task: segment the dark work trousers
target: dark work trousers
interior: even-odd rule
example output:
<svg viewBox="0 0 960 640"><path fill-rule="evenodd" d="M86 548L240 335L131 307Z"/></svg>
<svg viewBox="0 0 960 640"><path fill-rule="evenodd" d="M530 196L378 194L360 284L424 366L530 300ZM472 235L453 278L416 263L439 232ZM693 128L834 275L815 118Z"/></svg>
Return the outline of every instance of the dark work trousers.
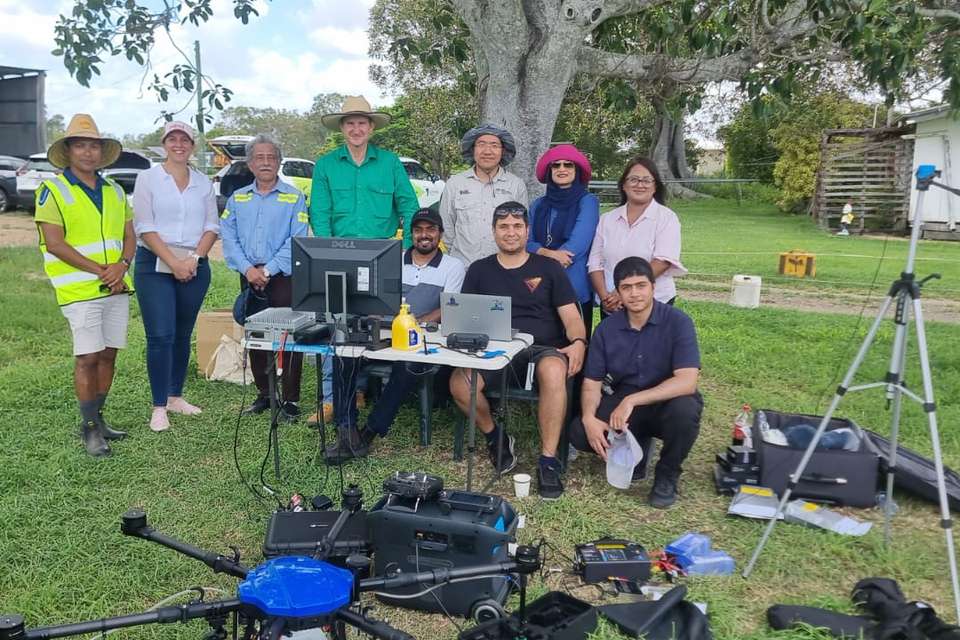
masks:
<svg viewBox="0 0 960 640"><path fill-rule="evenodd" d="M588 343L592 335L593 323L593 319L594 303L592 297L587 302L579 302L578 304L585 329L585 337Z"/></svg>
<svg viewBox="0 0 960 640"><path fill-rule="evenodd" d="M299 402L300 395L302 364L302 354L286 352L283 355L283 373L281 377L280 392L278 400L282 402ZM269 351L249 350L249 357L254 380L260 397L269 398L269 378L267 368L275 354ZM272 275L264 292L266 293L269 307L290 307L292 299L292 280L290 276L282 275ZM250 285L245 277L240 275L241 288L245 289ZM293 342L293 336L289 335L288 340Z"/></svg>
<svg viewBox="0 0 960 640"><path fill-rule="evenodd" d="M382 437L386 436L404 400L415 390L420 386L424 374L431 369L432 365L421 363L407 363L402 361L393 363L389 379L386 385L382 388L381 393L367 419L367 426Z"/></svg>
<svg viewBox="0 0 960 640"><path fill-rule="evenodd" d="M677 478L682 470L682 464L689 453L698 435L704 400L698 391L691 395L677 397L660 403L636 407L630 416L629 429L638 441L653 437L660 439L663 445L656 467L657 477ZM595 416L606 422L613 411L625 396L640 391L635 386L622 385L611 395L603 395ZM577 417L570 425L570 443L580 451L592 451L581 417Z"/></svg>
<svg viewBox="0 0 960 640"><path fill-rule="evenodd" d="M357 378L364 364L360 358L350 358L334 356L333 361L333 396L334 418L337 427L356 427L359 413L356 404Z"/></svg>
<svg viewBox="0 0 960 640"><path fill-rule="evenodd" d="M140 246L135 256L134 284L144 326L147 344L146 353L147 367L153 405L157 407L165 407L169 398L182 396L191 347L191 335L199 312L211 280L210 266L206 260L197 265L196 276L187 282L180 282L171 274L155 271L157 256L147 248ZM208 363L197 363L202 369Z"/></svg>

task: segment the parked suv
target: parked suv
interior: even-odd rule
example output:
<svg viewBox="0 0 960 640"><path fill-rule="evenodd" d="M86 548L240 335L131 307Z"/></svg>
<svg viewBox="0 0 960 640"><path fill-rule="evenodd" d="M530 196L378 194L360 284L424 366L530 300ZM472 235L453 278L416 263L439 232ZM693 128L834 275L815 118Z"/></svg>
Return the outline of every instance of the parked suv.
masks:
<svg viewBox="0 0 960 640"><path fill-rule="evenodd" d="M0 156L0 212L6 211L7 209L12 208L18 203L16 180L17 171L27 162L24 159L12 156Z"/></svg>
<svg viewBox="0 0 960 640"><path fill-rule="evenodd" d="M407 157L401 157L400 159L406 170L411 183L414 189L421 207L429 207L439 200L443 191L445 184L437 175L429 173L417 160Z"/></svg>

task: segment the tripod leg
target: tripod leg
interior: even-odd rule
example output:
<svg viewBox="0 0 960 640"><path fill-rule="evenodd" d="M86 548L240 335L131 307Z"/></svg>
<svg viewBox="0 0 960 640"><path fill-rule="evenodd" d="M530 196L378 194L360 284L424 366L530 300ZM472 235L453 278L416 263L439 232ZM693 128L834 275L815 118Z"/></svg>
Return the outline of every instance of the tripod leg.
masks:
<svg viewBox="0 0 960 640"><path fill-rule="evenodd" d="M906 304L906 295L901 293L897 300L896 330L888 375L888 398L892 398L892 411L886 487L886 498L884 508L884 546L889 547L892 535L891 528L894 505L893 497L895 473L898 459L897 453L903 394L909 322L909 308Z"/></svg>
<svg viewBox="0 0 960 640"><path fill-rule="evenodd" d="M893 301L893 297L888 295L884 300L878 313L843 380L833 398L827 412L822 419L795 472L790 476L789 481L781 499L774 517L769 521L747 565L741 574L744 578L749 577L773 529L784 510L794 488L798 483L838 405L866 356L881 324Z"/></svg>
<svg viewBox="0 0 960 640"><path fill-rule="evenodd" d="M952 525L947 495L935 406L932 378L926 340L922 309L919 298L914 298L913 305L924 392L924 407L927 417L933 449L941 516L941 526L944 530L953 591L956 620L960 621L960 579L958 579L958 572Z"/></svg>

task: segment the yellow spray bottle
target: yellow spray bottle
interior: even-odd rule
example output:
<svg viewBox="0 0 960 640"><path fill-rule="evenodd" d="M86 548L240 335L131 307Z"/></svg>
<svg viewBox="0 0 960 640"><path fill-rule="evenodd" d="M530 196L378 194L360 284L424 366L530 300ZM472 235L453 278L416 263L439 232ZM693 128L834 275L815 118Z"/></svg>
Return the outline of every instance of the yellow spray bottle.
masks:
<svg viewBox="0 0 960 640"><path fill-rule="evenodd" d="M393 321L392 326L392 347L401 350L415 350L422 347L423 337L422 331L417 322L415 317L410 313L408 303L401 303L400 311Z"/></svg>

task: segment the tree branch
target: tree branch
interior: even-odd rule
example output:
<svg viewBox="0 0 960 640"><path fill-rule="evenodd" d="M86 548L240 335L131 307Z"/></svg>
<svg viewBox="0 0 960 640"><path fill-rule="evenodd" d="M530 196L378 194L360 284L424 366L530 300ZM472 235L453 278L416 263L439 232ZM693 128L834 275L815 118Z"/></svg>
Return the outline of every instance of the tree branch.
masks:
<svg viewBox="0 0 960 640"><path fill-rule="evenodd" d="M939 19L960 21L960 11L948 9L931 9L920 7L917 8L917 13L922 16L934 19Z"/></svg>

